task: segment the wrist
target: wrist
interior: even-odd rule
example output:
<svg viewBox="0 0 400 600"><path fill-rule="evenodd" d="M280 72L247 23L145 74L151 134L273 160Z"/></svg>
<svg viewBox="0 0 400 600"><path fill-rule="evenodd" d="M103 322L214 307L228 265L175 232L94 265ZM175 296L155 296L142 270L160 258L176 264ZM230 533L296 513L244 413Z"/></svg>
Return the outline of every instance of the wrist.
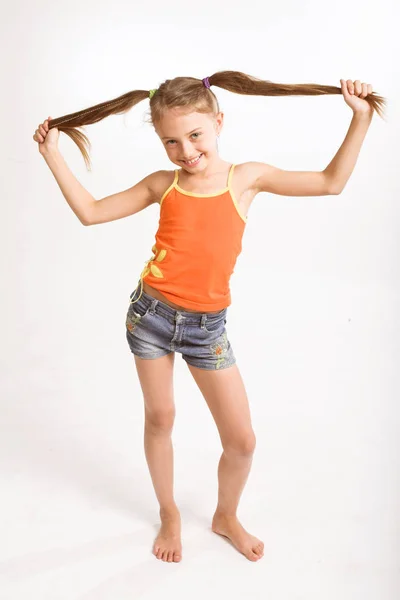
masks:
<svg viewBox="0 0 400 600"><path fill-rule="evenodd" d="M40 152L42 156L45 160L54 158L60 156L60 152L58 148L49 148L51 149L47 149Z"/></svg>
<svg viewBox="0 0 400 600"><path fill-rule="evenodd" d="M360 110L354 110L353 113L353 117L357 118L359 120L370 121L372 118L374 110L372 109L368 111Z"/></svg>

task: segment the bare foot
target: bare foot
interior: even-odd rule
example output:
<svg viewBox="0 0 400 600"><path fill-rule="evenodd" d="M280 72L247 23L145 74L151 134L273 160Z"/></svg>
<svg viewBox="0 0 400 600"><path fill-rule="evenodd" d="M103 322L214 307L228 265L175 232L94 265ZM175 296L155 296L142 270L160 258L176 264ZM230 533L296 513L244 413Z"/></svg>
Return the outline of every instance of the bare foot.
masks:
<svg viewBox="0 0 400 600"><path fill-rule="evenodd" d="M212 523L212 531L228 538L239 551L252 561L257 561L264 556L264 544L262 541L248 533L241 525L236 516L232 517L228 517L215 512Z"/></svg>
<svg viewBox="0 0 400 600"><path fill-rule="evenodd" d="M157 558L167 562L180 562L182 555L181 532L181 523L180 514L178 510L174 511L168 512L160 512L160 516L162 524L159 532L153 546L153 553Z"/></svg>

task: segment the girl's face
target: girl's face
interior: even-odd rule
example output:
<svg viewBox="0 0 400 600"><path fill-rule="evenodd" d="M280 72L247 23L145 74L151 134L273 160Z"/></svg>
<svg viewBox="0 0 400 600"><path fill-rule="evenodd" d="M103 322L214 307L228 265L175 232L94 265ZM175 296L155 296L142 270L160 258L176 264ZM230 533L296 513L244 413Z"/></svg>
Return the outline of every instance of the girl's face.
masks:
<svg viewBox="0 0 400 600"><path fill-rule="evenodd" d="M217 136L222 129L223 115L220 111L215 118L203 113L193 112L185 115L180 109L170 109L163 117L155 129L162 142L171 161L191 173L203 170L206 165L218 158L218 152L216 144ZM196 159L193 164L187 163L192 159Z"/></svg>

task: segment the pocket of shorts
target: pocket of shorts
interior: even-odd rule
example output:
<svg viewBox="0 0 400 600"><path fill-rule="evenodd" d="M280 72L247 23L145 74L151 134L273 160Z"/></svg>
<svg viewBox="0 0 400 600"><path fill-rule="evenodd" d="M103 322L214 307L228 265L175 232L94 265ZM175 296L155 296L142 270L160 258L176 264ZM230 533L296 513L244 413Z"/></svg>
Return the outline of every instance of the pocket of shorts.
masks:
<svg viewBox="0 0 400 600"><path fill-rule="evenodd" d="M206 322L203 327L206 332L210 333L214 333L224 328L224 327L226 323L226 319L225 317L223 318L215 319L211 319Z"/></svg>
<svg viewBox="0 0 400 600"><path fill-rule="evenodd" d="M150 306L146 307L139 303L130 303L126 317L126 328L131 332L133 332L139 322L143 321L143 319L149 315Z"/></svg>

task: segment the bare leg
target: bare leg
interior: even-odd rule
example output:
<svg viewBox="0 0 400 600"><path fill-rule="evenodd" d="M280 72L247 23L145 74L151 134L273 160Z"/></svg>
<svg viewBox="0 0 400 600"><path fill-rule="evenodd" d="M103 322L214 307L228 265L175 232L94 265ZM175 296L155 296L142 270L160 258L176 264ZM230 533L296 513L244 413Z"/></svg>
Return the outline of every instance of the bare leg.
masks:
<svg viewBox="0 0 400 600"><path fill-rule="evenodd" d="M251 468L253 454L256 442L255 435L252 427L248 399L240 373L236 364L231 367L217 371L203 370L189 365L190 370L209 407L218 428L222 444L224 450L219 461L218 472L219 489L218 494L218 504L212 520L212 531L229 538L236 548L252 561L256 561L263 557L264 545L262 541L247 532L240 523L236 514L240 498Z"/></svg>
<svg viewBox="0 0 400 600"><path fill-rule="evenodd" d="M223 515L234 517L236 515L239 501L250 471L253 457L253 440L249 435L248 442L249 450L244 449L240 452L227 449L222 452L218 467L218 481L219 483L217 513Z"/></svg>
<svg viewBox="0 0 400 600"><path fill-rule="evenodd" d="M173 375L174 353L158 359L148 360L141 359L135 356L135 361L140 382L144 396L145 408L144 450L154 488L160 507L161 528L154 542L153 553L157 558L170 562L179 562L182 557L181 532L181 522L179 510L175 502L173 492L173 449L171 437L175 414L175 409L173 397Z"/></svg>

